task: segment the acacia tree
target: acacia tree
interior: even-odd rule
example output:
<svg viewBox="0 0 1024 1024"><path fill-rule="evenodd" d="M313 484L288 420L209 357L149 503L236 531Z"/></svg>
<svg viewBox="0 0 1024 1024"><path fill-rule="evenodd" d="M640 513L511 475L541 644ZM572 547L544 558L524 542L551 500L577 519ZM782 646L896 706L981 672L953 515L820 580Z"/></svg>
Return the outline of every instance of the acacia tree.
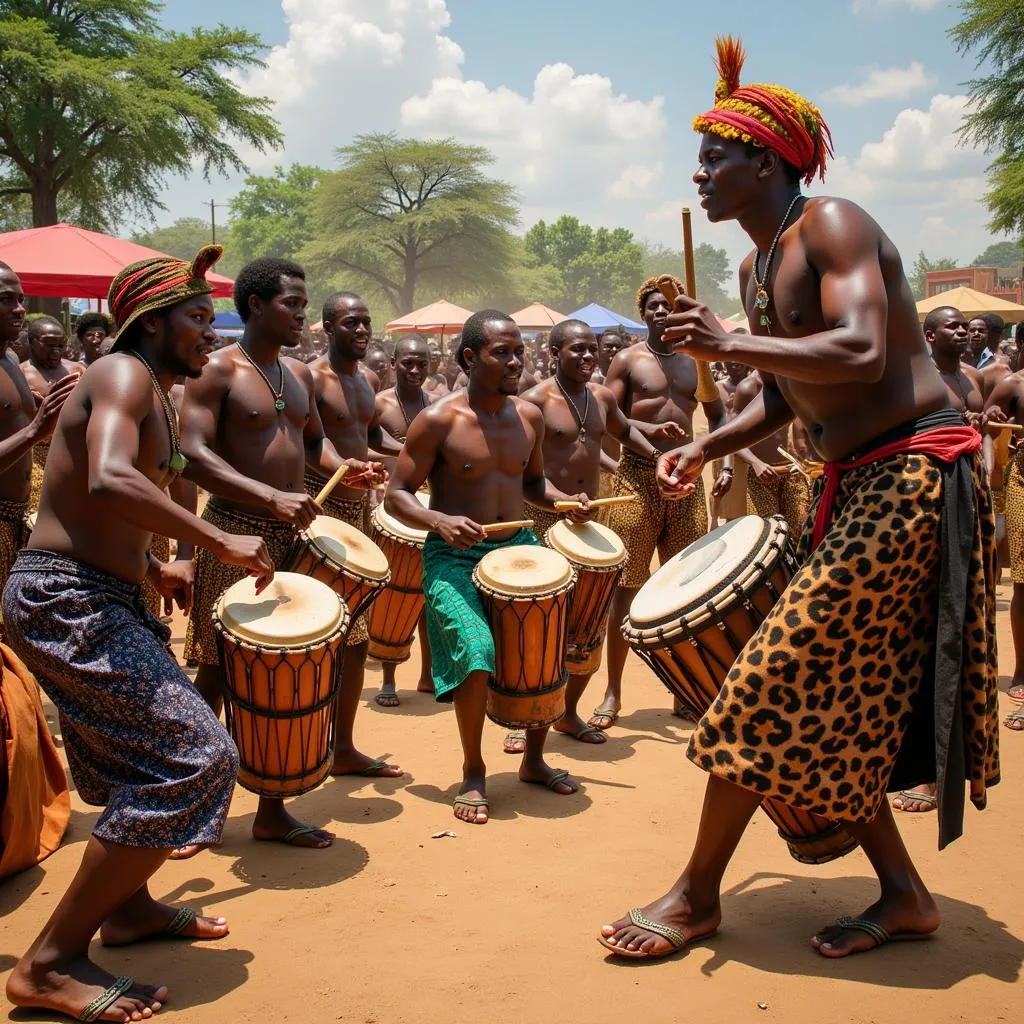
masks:
<svg viewBox="0 0 1024 1024"><path fill-rule="evenodd" d="M1019 0L961 0L962 21L949 32L960 54L974 53L979 68L983 66L988 73L967 83L971 102L961 129L961 140L997 155L988 170L990 188L984 199L992 217L989 226L994 232L1024 234L1024 69L1020 57L1021 40L1024 36L1024 7Z"/></svg>
<svg viewBox="0 0 1024 1024"><path fill-rule="evenodd" d="M249 176L243 188L230 202L232 242L238 257L244 262L262 256L294 258L310 235L312 206L321 178L325 173L320 167L293 164L286 170L278 166L271 176Z"/></svg>
<svg viewBox="0 0 1024 1024"><path fill-rule="evenodd" d="M343 163L341 170L325 174L314 199L311 227L313 238L303 251L302 258L323 277L363 285L386 298L400 315L417 306L417 294L428 288L434 293L474 291L506 273L513 249L509 230L517 221L516 195L512 187L483 173L494 157L484 148L462 144L452 139L420 141L389 133L358 136L352 144L338 151Z"/></svg>
<svg viewBox="0 0 1024 1024"><path fill-rule="evenodd" d="M30 196L33 226L53 225L64 208L91 211L92 222L121 223L130 215L147 215L161 206L159 196L165 174L190 172L198 162L206 174L246 169L238 153L239 143L263 151L282 142L268 99L246 95L225 75L263 65L258 56L264 45L256 35L223 26L210 30L195 28L188 34L163 31L155 20L164 5L151 0L0 0L0 197Z"/></svg>

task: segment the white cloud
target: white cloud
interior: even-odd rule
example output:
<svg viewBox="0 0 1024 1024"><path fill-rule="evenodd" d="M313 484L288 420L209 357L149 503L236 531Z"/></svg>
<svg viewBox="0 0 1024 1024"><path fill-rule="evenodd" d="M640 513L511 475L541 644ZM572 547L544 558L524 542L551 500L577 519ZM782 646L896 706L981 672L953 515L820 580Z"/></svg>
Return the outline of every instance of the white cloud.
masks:
<svg viewBox="0 0 1024 1024"><path fill-rule="evenodd" d="M609 183L605 190L606 196L613 199L649 199L651 187L662 178L664 171L664 163L659 161L652 166L641 164L631 164L624 169L617 179Z"/></svg>
<svg viewBox="0 0 1024 1024"><path fill-rule="evenodd" d="M906 68L870 69L862 81L852 84L840 84L828 90L822 98L827 102L832 102L847 106L860 106L868 102L880 100L905 100L920 90L935 84L936 79L928 74L921 62L914 61Z"/></svg>

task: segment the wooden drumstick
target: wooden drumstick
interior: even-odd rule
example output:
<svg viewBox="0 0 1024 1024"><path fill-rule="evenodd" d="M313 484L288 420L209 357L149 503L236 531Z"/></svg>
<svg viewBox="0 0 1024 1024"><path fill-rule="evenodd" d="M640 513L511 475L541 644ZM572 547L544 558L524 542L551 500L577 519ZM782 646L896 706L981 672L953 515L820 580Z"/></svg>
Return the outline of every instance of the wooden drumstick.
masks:
<svg viewBox="0 0 1024 1024"><path fill-rule="evenodd" d="M338 468L320 491L315 498L316 503L322 505L323 501L330 495L341 480L346 476L349 468L347 464L342 464Z"/></svg>
<svg viewBox="0 0 1024 1024"><path fill-rule="evenodd" d="M986 424L986 429L995 430L1001 430L1018 433L1020 432L1024 432L1024 425L1013 423L990 422Z"/></svg>
<svg viewBox="0 0 1024 1024"><path fill-rule="evenodd" d="M780 446L776 449L786 460L790 462L793 467L803 475L809 483L811 479L800 460Z"/></svg>
<svg viewBox="0 0 1024 1024"><path fill-rule="evenodd" d="M690 297L696 299L695 267L691 220L691 210L684 206L681 211L683 248L685 267L685 277L687 292ZM695 398L700 402L711 402L720 397L709 363L704 360L696 359L698 381Z"/></svg>
<svg viewBox="0 0 1024 1024"><path fill-rule="evenodd" d="M589 507L604 507L624 504L635 500L636 495L629 494L623 495L594 499L589 502ZM568 511L572 511L583 507L581 502L573 500L557 501L553 504L554 510L559 512Z"/></svg>
<svg viewBox="0 0 1024 1024"><path fill-rule="evenodd" d="M508 529L520 529L531 528L534 524L534 520L530 519L526 520L489 523L481 526L482 531L486 535Z"/></svg>

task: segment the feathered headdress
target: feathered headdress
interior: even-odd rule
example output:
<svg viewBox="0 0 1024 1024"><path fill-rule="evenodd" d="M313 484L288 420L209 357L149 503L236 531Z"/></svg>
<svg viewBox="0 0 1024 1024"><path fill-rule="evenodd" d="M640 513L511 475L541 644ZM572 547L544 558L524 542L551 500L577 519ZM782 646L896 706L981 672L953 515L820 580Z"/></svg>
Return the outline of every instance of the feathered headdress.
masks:
<svg viewBox="0 0 1024 1024"><path fill-rule="evenodd" d="M693 126L698 133L710 132L728 139L736 139L774 149L785 160L802 172L806 185L817 175L824 181L827 158L834 156L830 131L818 108L805 98L782 86L771 84L740 85L740 74L747 55L740 40L727 36L716 38L718 80L715 92L715 103L712 109L694 119Z"/></svg>

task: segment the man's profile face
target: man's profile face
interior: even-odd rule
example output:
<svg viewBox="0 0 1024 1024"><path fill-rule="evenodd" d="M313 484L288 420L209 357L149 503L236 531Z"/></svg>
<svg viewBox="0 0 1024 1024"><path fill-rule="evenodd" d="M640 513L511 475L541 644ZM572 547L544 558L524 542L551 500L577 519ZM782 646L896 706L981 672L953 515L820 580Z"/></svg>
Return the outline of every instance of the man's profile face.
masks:
<svg viewBox="0 0 1024 1024"><path fill-rule="evenodd" d="M727 140L713 133L705 133L702 138L698 156L698 169L692 177L697 186L701 205L711 223L732 219L759 193L758 177L760 153L749 154L746 144L738 140Z"/></svg>
<svg viewBox="0 0 1024 1024"><path fill-rule="evenodd" d="M163 318L165 331L163 356L166 366L178 375L193 379L198 378L216 347L217 337L212 325L215 317L215 312L211 295L202 295L183 300L170 308Z"/></svg>
<svg viewBox="0 0 1024 1024"><path fill-rule="evenodd" d="M24 296L19 278L12 270L6 269L0 271L0 341L11 343L16 340L24 325L25 308L24 303Z"/></svg>
<svg viewBox="0 0 1024 1024"><path fill-rule="evenodd" d="M279 278L279 291L267 301L254 297L249 301L255 304L254 312L258 314L261 327L273 342L284 347L293 348L300 344L306 317L306 309L308 302L305 281L300 278L283 275Z"/></svg>

